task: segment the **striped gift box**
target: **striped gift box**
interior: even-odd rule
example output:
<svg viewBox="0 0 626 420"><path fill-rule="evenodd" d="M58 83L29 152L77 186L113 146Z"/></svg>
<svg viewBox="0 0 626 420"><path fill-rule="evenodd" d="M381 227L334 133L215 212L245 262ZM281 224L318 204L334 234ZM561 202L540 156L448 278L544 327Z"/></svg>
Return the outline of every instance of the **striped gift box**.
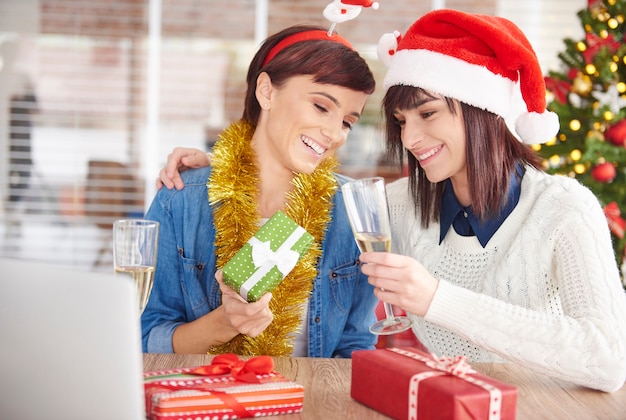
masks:
<svg viewBox="0 0 626 420"><path fill-rule="evenodd" d="M303 410L304 387L275 372L255 374L256 383L247 382L237 379L230 373L218 375L205 376L194 374L199 368L181 368L168 370L144 372L144 382L147 417L152 420L186 420L190 418L230 419L261 416L298 413Z"/></svg>

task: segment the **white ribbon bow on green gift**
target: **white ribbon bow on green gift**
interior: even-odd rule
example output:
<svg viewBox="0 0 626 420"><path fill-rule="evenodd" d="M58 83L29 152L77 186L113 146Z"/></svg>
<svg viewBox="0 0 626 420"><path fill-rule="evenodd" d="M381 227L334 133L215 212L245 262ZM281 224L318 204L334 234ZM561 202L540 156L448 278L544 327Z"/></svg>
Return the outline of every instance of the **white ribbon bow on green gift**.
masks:
<svg viewBox="0 0 626 420"><path fill-rule="evenodd" d="M290 249L283 250L284 244L275 252L271 250L270 241L262 242L255 238L252 238L252 260L256 268L267 266L270 268L275 265L281 273L285 276L296 266L300 254Z"/></svg>
<svg viewBox="0 0 626 420"><path fill-rule="evenodd" d="M252 247L252 259L254 264L257 269L241 286L239 292L240 296L247 300L248 293L275 265L282 274L284 278L296 265L300 257L299 253L291 249L293 246L306 232L302 227L298 226L276 251L271 251L270 241L261 241L253 236L248 242Z"/></svg>

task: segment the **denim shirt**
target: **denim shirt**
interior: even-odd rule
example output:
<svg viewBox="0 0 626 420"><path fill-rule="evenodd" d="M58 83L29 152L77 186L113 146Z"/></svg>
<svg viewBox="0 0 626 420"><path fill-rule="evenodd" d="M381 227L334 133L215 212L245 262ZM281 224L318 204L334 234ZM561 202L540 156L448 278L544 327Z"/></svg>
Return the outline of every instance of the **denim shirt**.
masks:
<svg viewBox="0 0 626 420"><path fill-rule="evenodd" d="M179 190L160 189L147 212L146 218L160 222L158 258L153 287L149 301L141 318L143 351L153 353L173 353L172 338L173 332L179 325L190 322L217 308L222 303L218 284L214 277L216 270L216 258L214 250L215 232L212 209L208 202L207 182L210 175L211 167L182 172L185 189ZM308 357L351 357L352 351L360 349L373 349L377 338L369 332L369 325L375 322L375 309L377 300L373 293L373 288L361 272L358 260L359 253L349 223L339 187L333 198L331 217L322 246L322 252L308 307ZM340 175L335 175L340 184L350 180Z"/></svg>

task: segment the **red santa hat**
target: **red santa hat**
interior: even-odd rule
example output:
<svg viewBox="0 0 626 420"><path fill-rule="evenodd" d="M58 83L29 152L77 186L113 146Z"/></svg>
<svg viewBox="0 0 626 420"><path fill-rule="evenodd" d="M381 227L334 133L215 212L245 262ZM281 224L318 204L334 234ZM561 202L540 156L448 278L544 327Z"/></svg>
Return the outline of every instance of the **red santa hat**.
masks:
<svg viewBox="0 0 626 420"><path fill-rule="evenodd" d="M383 35L379 41L378 52L380 59L389 67L383 83L385 89L395 85L405 85L419 87L494 113L508 120L514 119L515 131L522 141L530 144L546 142L555 136L559 129L558 115L546 110L546 94L544 78L534 50L521 30L509 20L499 17L466 13L453 10L442 9L430 12L418 19L402 37L398 32Z"/></svg>

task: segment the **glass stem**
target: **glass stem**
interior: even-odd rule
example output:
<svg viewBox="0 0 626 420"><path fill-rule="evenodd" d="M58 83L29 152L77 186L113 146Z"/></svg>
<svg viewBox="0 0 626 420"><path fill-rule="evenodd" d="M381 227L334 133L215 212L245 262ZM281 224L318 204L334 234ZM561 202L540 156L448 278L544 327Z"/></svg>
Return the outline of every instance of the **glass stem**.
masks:
<svg viewBox="0 0 626 420"><path fill-rule="evenodd" d="M393 309L391 304L387 302L383 302L386 318L387 321L391 321L394 320L395 316L394 317Z"/></svg>

